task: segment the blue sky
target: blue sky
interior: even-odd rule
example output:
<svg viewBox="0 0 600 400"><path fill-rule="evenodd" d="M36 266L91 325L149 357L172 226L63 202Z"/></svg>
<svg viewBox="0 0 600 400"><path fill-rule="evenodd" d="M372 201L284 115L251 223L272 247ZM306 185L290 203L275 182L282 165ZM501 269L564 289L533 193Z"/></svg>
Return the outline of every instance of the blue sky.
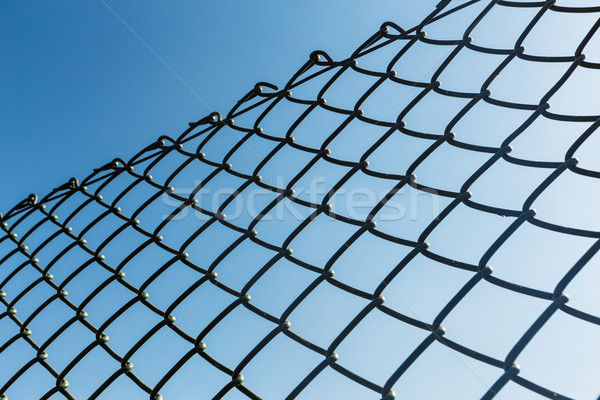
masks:
<svg viewBox="0 0 600 400"><path fill-rule="evenodd" d="M432 10L435 2L342 2L290 4L282 2L200 4L189 2L87 2L30 5L6 4L0 26L2 86L0 131L6 151L0 162L0 209L5 210L32 191L42 194L73 176L81 177L117 156L126 159L161 135L177 136L187 125L214 110L224 113L259 80L282 85L316 48L328 51L334 59L344 59L386 19L408 28ZM404 187L374 216L380 236L365 231L332 265L338 281L371 294L402 259L410 261L382 292L390 309L431 324L451 298L475 276L475 272L450 266L419 253L412 259L412 247L383 239L384 234L415 242L452 199ZM525 222L487 260L496 278L548 293L596 240L600 213L595 206L600 192L596 179L566 170L531 205L540 221L593 232L586 237L560 233ZM591 344L600 327L558 311L517 358L524 378L574 398L597 398L598 347ZM443 321L449 339L500 361L551 302L481 280ZM185 240L209 219L188 209L159 232L165 245L189 253L189 260L205 269L213 262L219 281L238 291L277 253L246 239L218 264L218 255L240 235L216 222L189 244ZM336 348L341 366L381 386L430 332L398 321L376 308ZM479 399L504 372L434 342L392 388L404 399L448 398ZM518 218L498 216L460 203L427 237L431 252L476 267L492 244ZM243 371L247 386L268 399L282 398L323 359L280 333ZM288 317L295 333L325 348L369 301L322 282ZM518 212L534 190L554 168L533 168L499 159L468 187L473 202ZM204 276L178 260L151 281L146 280L172 257L153 244L123 266L126 281L149 292L151 304L165 310L189 284ZM515 58L490 85L493 99L536 105L568 67L568 62L538 63ZM232 368L275 326L240 305L203 339L211 356ZM511 157L561 164L569 147L592 122L557 121L540 115L512 143ZM459 194L466 180L493 155L444 143L413 170L418 183ZM499 148L506 137L532 116L532 110L516 110L480 101L452 127L458 142ZM318 275L287 259L282 257L249 288L253 304L277 317ZM597 18L597 13L568 14L549 11L525 42L528 55L569 55ZM288 244L297 260L322 268L358 227L320 215ZM153 386L191 346L165 327L131 357L136 375ZM358 171L340 189L331 203L333 212L361 221L396 182ZM510 49L537 9L495 6L471 35L475 45ZM439 77L443 89L475 93L504 57L463 48ZM178 327L195 335L236 297L205 282L172 311ZM394 132L368 157L370 171L403 175L433 140ZM185 398L195 391L209 398L231 379L195 356L161 390L167 400ZM552 111L568 115L599 115L594 101L600 80L595 70L578 67L572 78L551 99ZM408 129L439 135L468 101L430 91L404 118ZM78 193L55 210L59 220L83 235L92 249L123 223L111 213L90 231L85 227L104 210L94 201L72 218L68 217L86 197ZM427 83L453 47L418 42L393 66L398 77ZM365 116L392 122L420 90L387 79L361 105ZM388 130L353 119L328 146L332 156L355 163ZM160 319L138 302L106 330L112 348L122 355ZM328 368L302 392L301 399L375 399L381 397ZM257 224L258 238L280 247L309 211L286 200ZM76 398L85 398L117 367L98 347L67 375ZM318 203L350 168L319 160L294 186L298 198ZM318 107L294 129L295 144L317 148L344 119ZM282 188L311 157L287 145L260 170L262 181ZM566 287L575 308L598 316L598 256ZM349 70L325 92L327 104L350 109L377 79ZM61 371L94 337L77 322L47 349L50 363ZM115 282L86 304L89 321L98 327L132 295ZM275 195L253 192L254 184L224 211L230 221L243 229ZM95 261L65 284L70 302L78 304L110 274ZM426 28L429 38L456 39L488 2L482 2ZM251 172L276 144L255 135L229 159L235 171ZM265 133L281 137L305 107L285 100L259 122ZM73 313L57 300L29 325L40 343ZM54 385L37 364L6 393L34 399ZM163 194L139 214L140 227L153 233L179 203ZM101 251L113 268L144 239L130 226ZM214 169L196 160L171 181L176 193L185 196ZM218 162L240 138L225 127L202 147L207 160ZM77 246L50 267L58 284L91 257ZM34 355L21 339L4 353L0 373L11 374ZM116 203L128 217L157 190L143 181ZM404 41L359 58L359 66L382 72ZM21 321L50 293L46 285L38 285L16 304ZM174 151L149 171L161 185L186 158ZM128 379L122 378L100 399L147 398ZM25 268L2 288L11 300L39 275L33 268ZM594 134L575 153L584 169L599 170ZM213 193L237 187L245 181L222 170L206 187ZM99 192L109 205L134 178L124 173ZM44 266L71 240L62 235L35 255ZM500 399L540 399L537 395L511 382L496 396ZM24 241L33 249L56 229L47 221ZM297 98L310 98L327 80L320 78L292 90ZM198 206L215 212L224 198L197 194ZM17 331L8 318L0 318L0 345ZM0 268L0 283L23 259L18 253ZM559 22L570 28L549 47L545 40ZM236 126L251 127L261 108L236 118ZM20 237L37 221L34 217L17 228ZM590 61L598 60L593 41L585 50ZM186 143L183 150L192 151L206 135ZM0 255L10 248L7 239L0 244ZM370 189L356 198L353 189ZM555 365L578 366L566 372ZM227 399L243 398L232 390Z"/></svg>
<svg viewBox="0 0 600 400"><path fill-rule="evenodd" d="M117 156L128 158L139 149L163 134L176 135L185 129L187 122L196 120L215 110L224 113L259 80L281 85L305 62L311 51L318 49L328 51L335 58L344 58L383 22L390 20L407 27L415 25L436 4L435 0L399 3L392 0L379 1L377 5L361 1L348 1L288 3L274 0L253 2L241 1L211 2L182 0L173 4L163 1L94 1L26 2L3 2L0 18L0 133L4 150L0 162L0 212L4 212L32 192L42 194L63 183L72 176L81 177Z"/></svg>

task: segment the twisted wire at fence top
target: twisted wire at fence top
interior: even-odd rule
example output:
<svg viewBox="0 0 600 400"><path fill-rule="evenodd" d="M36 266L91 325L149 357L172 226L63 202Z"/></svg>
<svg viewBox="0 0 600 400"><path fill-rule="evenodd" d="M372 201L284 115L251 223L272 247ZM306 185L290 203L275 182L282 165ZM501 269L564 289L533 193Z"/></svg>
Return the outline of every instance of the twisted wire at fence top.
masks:
<svg viewBox="0 0 600 400"><path fill-rule="evenodd" d="M36 356L13 375L0 377L0 397L32 366L39 364L56 379L56 385L44 395L44 400L58 394L73 400L65 377L92 349L101 348L115 361L115 372L94 391L90 398L97 398L121 376L125 376L153 399L161 399L160 390L190 358L199 357L232 378L214 397L219 399L232 390L238 390L249 398L260 399L260 393L253 393L240 374L250 361L278 335L285 335L310 351L322 356L322 360L288 395L289 400L297 397L321 371L329 368L388 399L395 398L392 387L430 345L437 342L474 359L505 371L481 398L490 400L510 381L548 398L565 400L569 397L522 377L515 360L554 313L560 311L592 324L600 325L600 317L569 306L565 288L600 248L600 241L596 242L564 276L552 292L526 287L496 277L487 263L493 255L521 225L527 223L562 234L600 239L600 232L561 226L539 219L531 205L566 170L593 178L600 178L600 172L578 167L575 152L600 124L599 116L575 116L552 113L548 101L578 68L600 69L600 64L586 61L583 50L600 26L598 19L572 55L552 57L528 54L521 44L546 12L581 13L600 12L600 7L570 7L555 5L556 1L537 2L491 1L482 10L460 38L455 40L430 39L423 32L424 26L480 2L475 0L455 6L448 0L442 2L417 26L407 31L390 22L386 23L348 58L337 62L321 51L314 52L306 63L281 90L267 83L260 82L223 118L216 112L194 123L176 139L164 136L126 162L118 159L96 170L80 183L74 178L40 200L33 194L1 217L3 233L0 243L10 241L15 247L0 260L0 268L12 257L24 256L26 260L14 268L0 284L3 289L21 270L32 268L40 273L21 293L0 293L0 301L4 306L0 319L8 318L18 326L19 333L0 346L0 354L17 341L25 341L35 350ZM547 307L512 348L502 361L446 338L442 321L476 285L483 281L521 294L548 301ZM398 360L398 367L386 382L371 382L338 363L336 349L357 325L374 309L429 333L406 360ZM431 323L411 317L386 306L382 292L398 273L419 254L446 265L472 272L472 277L445 306ZM431 251L426 240L439 224L461 204L483 212L516 218L475 265L450 259ZM328 284L369 301L368 305L342 330L327 349L298 336L286 319L317 286ZM331 266L365 231L393 243L409 246L413 249L380 283L375 292L369 293L335 279ZM472 201L469 187L500 158L511 164L552 170L549 176L530 194L520 210L504 209ZM373 218L394 195L406 186L450 198L450 202L414 241L378 230ZM495 99L488 88L504 68L515 58L537 62L567 62L571 65L537 104L522 104ZM238 365L227 366L214 359L203 341L207 334L237 307L243 307L274 325L272 331L254 346ZM510 144L539 116L560 121L584 121L592 124L569 148L561 162L536 161L512 157ZM479 101L505 108L529 111L532 115L497 148L457 141L451 130ZM293 301L282 315L275 316L255 306L248 294L249 289L271 267L282 258L317 274L317 278ZM459 192L438 189L420 184L413 173L420 164L444 143L469 151L489 154L490 158L465 181ZM324 265L312 265L294 256L288 245L319 214L356 227L356 231ZM190 350L151 388L135 374L130 362L131 356L165 326L190 344ZM470 34L493 7L524 7L538 10L511 49L485 48L472 43ZM358 220L336 213L329 203L340 187L359 171L370 176L392 181L396 184L369 213L366 219ZM463 48L505 57L476 94L445 90L437 79ZM211 285L237 298L206 326L198 336L191 336L175 323L172 311L201 285ZM408 128L402 119L431 91L443 96L468 99L468 103L448 124L443 134L417 132ZM430 147L417 157L403 175L370 170L367 158L395 132L432 141ZM220 281L214 268L244 241L250 241L276 253L239 291ZM148 332L125 354L118 354L109 344L105 329L135 304L141 304L160 317L161 321ZM402 111L394 122L371 119L362 112L361 105L385 81L416 88L421 91ZM428 82L411 81L397 76L392 67L417 42L452 48ZM152 281L178 260L203 276L191 285L165 310L155 307L144 291ZM254 228L277 204L288 200L311 210L311 214L278 246L261 239ZM353 119L386 128L386 132L356 161L334 158L327 147ZM338 181L318 204L295 197L294 185L320 160L348 168L348 172ZM210 266L197 265L187 258L186 248L213 223L240 234ZM317 149L296 143L292 135L297 125L316 108L343 116L345 120ZM277 195L245 229L228 221L223 211L246 188L254 184ZM81 324L96 336L61 372L54 369L44 351L73 324ZM352 109L343 109L328 104L323 97L327 89L348 70L377 78L376 83L365 92ZM263 181L258 173L285 146L312 155L312 159L282 188ZM90 324L84 309L111 282L117 282L134 296L99 327ZM134 256L148 246L154 246L172 255L171 260L155 271L140 288L130 284L122 270ZM205 215L207 220L177 250L164 243L159 232L187 207ZM42 344L36 343L28 325L47 307L57 300L73 310L72 317ZM193 197L220 172L243 179L244 183L215 210L204 209ZM250 175L237 170L228 161L253 135L276 145ZM306 106L306 111L292 124L284 137L274 136L260 129L260 123L281 102L291 102ZM110 277L92 290L83 302L74 305L64 289L65 285L92 264L97 264L110 273ZM101 255L102 250L126 228L133 228L146 241L131 251L117 267ZM202 162L213 170L188 196L177 195L169 185L182 170L192 162ZM152 231L143 230L136 217L155 200L165 195L178 202L178 207ZM394 42L404 42L402 49L389 63L384 73L358 67L357 59ZM89 254L89 260L75 270L60 284L54 283L51 268L72 248L79 248ZM210 159L203 147L226 126L240 133L240 139L220 161ZM54 291L24 322L18 318L16 308L20 299L39 285L46 285ZM84 239L85 233L109 215L118 217L123 223L94 250ZM140 184L155 191L131 216L124 215L118 206L119 200ZM148 172L171 152L185 156L185 161L162 183L155 182ZM290 90L333 70L333 76L313 100L295 98ZM104 209L79 233L73 232L67 223L91 203ZM35 256L57 237L70 238L70 244L45 265ZM119 176L132 179L131 184L110 203L104 202L101 192ZM28 237L45 223L57 228L37 248L29 249L26 243ZM54 212L62 203L77 196L83 196L79 206L60 223ZM267 106L251 127L238 126L234 119L261 106ZM40 215L40 220L19 237L14 233L19 224ZM194 152L186 150L183 145L194 140L201 141ZM149 163L139 174L133 166ZM95 184L99 187L92 193L85 187Z"/></svg>

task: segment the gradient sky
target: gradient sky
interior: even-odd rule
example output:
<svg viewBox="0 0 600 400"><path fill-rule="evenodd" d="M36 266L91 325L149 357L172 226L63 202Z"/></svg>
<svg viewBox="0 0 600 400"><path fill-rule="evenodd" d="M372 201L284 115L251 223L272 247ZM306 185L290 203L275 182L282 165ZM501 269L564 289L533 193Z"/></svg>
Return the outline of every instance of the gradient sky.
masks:
<svg viewBox="0 0 600 400"><path fill-rule="evenodd" d="M343 58L385 21L391 20L405 27L413 26L432 10L438 0L425 0L417 2L384 0L374 3L357 0L324 2L315 0L289 3L275 0L210 2L182 0L175 2L135 0L131 1L99 0L50 2L39 0L27 2L2 2L0 17L0 134L3 150L0 159L0 212L4 212L31 193L43 194L74 176L81 177L117 156L127 158L162 134L177 134L185 129L187 122L196 120L215 110L224 113L259 80L283 85L314 49L329 51L334 59Z"/></svg>

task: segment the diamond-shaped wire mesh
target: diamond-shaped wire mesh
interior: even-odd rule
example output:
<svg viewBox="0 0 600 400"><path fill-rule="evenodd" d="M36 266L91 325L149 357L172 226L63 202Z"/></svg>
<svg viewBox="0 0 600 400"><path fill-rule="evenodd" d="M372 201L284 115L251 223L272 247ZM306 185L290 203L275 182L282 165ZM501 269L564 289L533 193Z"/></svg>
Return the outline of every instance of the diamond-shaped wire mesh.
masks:
<svg viewBox="0 0 600 400"><path fill-rule="evenodd" d="M415 28L405 30L389 21L345 60L337 61L317 50L282 89L261 81L223 117L216 112L193 123L178 137L163 136L127 161L116 159L80 181L72 179L43 198L32 195L2 216L0 244L0 395L12 398L273 398L395 398L433 398L439 392L450 398L595 398L600 391L590 368L595 362L599 317L585 301L574 304L566 289L593 293L593 259L600 248L596 184L600 171L594 168L594 133L600 123L598 103L591 98L598 89L600 63L583 55L593 47L600 22L600 6L569 6L555 2L483 1L452 2L445 0ZM363 214L345 210L343 198L359 187L376 193ZM587 361L567 365L555 352L581 341ZM447 363L447 354L479 382L474 388L462 385ZM562 18L572 18L579 33L561 30ZM390 221L390 207L404 217ZM401 73L404 65L419 65L409 73ZM351 259L363 269L350 271ZM527 49L527 41L545 45ZM250 205L255 212L240 212Z"/></svg>

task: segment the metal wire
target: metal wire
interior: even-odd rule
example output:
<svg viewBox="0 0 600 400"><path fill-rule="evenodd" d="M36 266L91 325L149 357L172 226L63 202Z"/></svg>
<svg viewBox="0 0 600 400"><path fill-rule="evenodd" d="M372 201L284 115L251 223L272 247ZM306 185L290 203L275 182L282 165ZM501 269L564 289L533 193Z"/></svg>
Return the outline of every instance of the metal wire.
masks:
<svg viewBox="0 0 600 400"><path fill-rule="evenodd" d="M528 54L522 43L545 13L600 13L600 7L571 7L556 5L555 1L524 2L499 0L489 1L458 40L429 39L424 32L425 26L479 3L475 0L456 5L444 0L417 26L407 31L388 21L347 59L335 62L323 51L315 51L282 89L260 81L224 118L215 112L191 124L177 139L163 136L127 161L118 159L97 169L80 183L73 178L41 199L32 194L1 217L3 235L0 242L13 247L0 261L0 268L16 257L25 257L0 283L4 289L19 272L30 268L38 274L20 293L0 293L1 319L10 319L20 332L0 346L0 354L19 341L25 341L37 354L12 376L0 376L0 394L5 393L34 365L41 365L57 382L42 398L58 395L74 400L65 377L89 352L100 347L115 361L115 372L89 396L96 399L120 377L127 377L152 399L161 399L160 391L185 363L197 356L232 378L213 398L221 398L231 391L238 391L252 399L262 398L245 385L241 372L277 335L284 335L323 359L288 395L288 399L296 398L323 370L331 369L389 400L395 397L392 387L430 345L436 342L504 372L481 399L493 399L509 381L549 399L568 399L569 397L522 377L515 361L553 314L563 312L590 324L600 325L600 317L569 306L564 290L600 248L599 240L566 273L551 293L497 278L487 263L521 225L529 224L565 235L600 239L600 232L562 226L537 218L531 204L565 171L600 179L600 172L579 167L575 152L600 124L599 115L577 116L553 113L548 101L577 69L600 69L600 64L586 61L583 50L600 27L598 19L571 55L553 57ZM503 359L497 359L446 338L442 322L473 288L483 281L520 294L547 301L547 307ZM384 382L371 382L339 364L335 350L373 309L428 333L407 359L397 361L397 370ZM472 278L444 307L432 323L421 321L386 306L382 293L395 276L419 254L447 266L473 272ZM515 217L514 222L501 234L476 265L450 259L429 250L428 237L460 205L494 215ZM370 302L345 328L326 349L295 334L287 318L318 285L331 285ZM412 247L412 251L369 293L335 279L331 266L366 231L384 240ZM473 183L499 160L521 166L545 169L552 173L532 191L520 209L505 209L473 201L469 190ZM439 216L424 229L416 241L378 231L374 219L387 202L405 186L452 199ZM537 104L522 104L495 99L488 88L514 58L543 63L566 62L571 65ZM274 325L272 331L254 346L238 365L223 365L212 357L203 340L227 315L241 306ZM590 126L567 150L561 163L512 158L510 145L539 115L557 121L591 122ZM293 302L282 315L272 315L254 305L247 291L274 263L284 258L319 275ZM531 112L529 117L517 130L508 132L501 146L491 147L458 141L451 129L479 103ZM489 155L489 159L466 180L458 192L425 186L418 181L413 172L442 144ZM355 227L355 232L324 265L312 265L295 257L288 246L320 214ZM189 343L189 352L174 364L153 388L141 380L132 369L130 357L165 326ZM363 221L336 214L329 203L337 190L358 172L396 184ZM471 42L471 33L494 7L535 9L536 13L511 49L485 48ZM171 315L174 309L201 285L211 285L237 298L196 336L182 330ZM504 57L477 93L466 93L444 89L438 78L455 57L463 49ZM402 120L430 92L445 96L468 99L468 104L456 114L441 135L410 130ZM277 253L239 291L221 282L214 268L246 240ZM417 156L404 174L383 173L369 168L368 157L396 132L432 141L427 150ZM135 304L141 304L162 319L125 354L119 354L109 345L106 328ZM385 128L386 132L355 162L334 158L327 148L343 127L354 120ZM363 104L384 81L419 89L419 93L392 122L371 119L360 110ZM426 83L399 78L391 68L418 42L449 48L450 52ZM151 303L144 290L154 279L178 261L203 275L164 310ZM257 237L255 226L279 203L288 200L309 210L310 214L279 246ZM320 160L350 169L318 204L295 197L294 184ZM241 228L228 220L222 212L245 188L254 184L277 195L247 227ZM185 249L210 226L217 224L239 234L208 268L190 261ZM45 350L75 323L91 331L96 338L60 372L48 362ZM318 147L309 147L296 143L292 135L299 123L316 109L345 117L345 122ZM378 79L349 110L329 105L322 96L348 70ZM312 157L285 186L277 187L262 181L259 173L279 151L290 147ZM84 309L106 286L115 281L131 293L133 297L99 327L90 323ZM135 255L152 245L172 258L139 287L130 284L122 271ZM243 179L241 187L214 210L205 209L194 200L196 194L220 172ZM179 249L166 245L159 234L178 214L191 208L207 218ZM53 302L60 302L72 310L72 317L42 343L37 343L28 325ZM250 175L237 170L228 161L253 136L276 144ZM93 263L111 274L79 304L73 303L63 287ZM282 103L290 102L306 106L306 111L292 123L284 136L276 137L260 129L261 122ZM169 184L193 161L209 166L212 172L187 197L175 193ZM179 206L152 231L143 230L137 218L152 202L165 194ZM115 266L100 253L127 228L134 229L143 241ZM74 247L87 253L90 259L71 273L60 285L53 282L52 267ZM383 73L365 69L356 64L361 57L395 43L404 43ZM227 126L241 135L220 162L204 155L204 147ZM25 320L20 320L16 311L20 299L40 285L48 287L53 293ZM86 233L109 215L118 218L123 223L95 249L84 240ZM176 153L186 160L163 182L155 182L148 172L167 156ZM291 90L330 72L334 73L313 100L295 98ZM143 185L155 194L140 200L141 206L128 216L118 206L123 196ZM77 234L67 224L89 206L101 207L90 223ZM101 192L124 175L132 181L111 203L105 202ZM70 241L54 259L41 261L35 255L61 237ZM54 226L56 230L35 248L27 248L27 239L42 226ZM54 212L63 203L78 196L82 198L75 210L60 223ZM252 126L240 126L233 120L265 106ZM36 222L19 237L14 233L20 225L32 220ZM194 152L185 149L184 145L200 141ZM133 167L146 165L140 173ZM86 188L96 184L94 193Z"/></svg>

